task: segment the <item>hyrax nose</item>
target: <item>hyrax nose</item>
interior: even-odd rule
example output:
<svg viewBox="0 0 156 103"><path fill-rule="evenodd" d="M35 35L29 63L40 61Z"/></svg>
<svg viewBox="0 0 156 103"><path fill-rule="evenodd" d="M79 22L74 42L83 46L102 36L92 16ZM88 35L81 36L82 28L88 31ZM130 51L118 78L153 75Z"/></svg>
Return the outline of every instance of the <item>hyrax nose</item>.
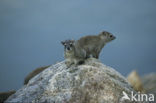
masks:
<svg viewBox="0 0 156 103"><path fill-rule="evenodd" d="M114 35L110 35L110 38L115 39L116 37Z"/></svg>
<svg viewBox="0 0 156 103"><path fill-rule="evenodd" d="M67 50L70 50L70 47L67 47Z"/></svg>

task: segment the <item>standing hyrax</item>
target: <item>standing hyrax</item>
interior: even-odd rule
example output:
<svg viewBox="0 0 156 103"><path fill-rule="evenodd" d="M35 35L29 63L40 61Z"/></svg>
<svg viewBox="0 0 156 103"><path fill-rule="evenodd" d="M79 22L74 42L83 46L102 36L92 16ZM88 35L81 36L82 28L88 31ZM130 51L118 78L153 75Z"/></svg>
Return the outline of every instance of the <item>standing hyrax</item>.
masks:
<svg viewBox="0 0 156 103"><path fill-rule="evenodd" d="M69 67L73 64L78 65L78 64L82 64L83 63L85 58L86 58L86 54L85 50L81 49L82 48L79 49L76 45L74 40L66 40L61 42L62 44L63 46L64 44L64 56L66 60L65 63L67 66L68 67Z"/></svg>
<svg viewBox="0 0 156 103"><path fill-rule="evenodd" d="M86 58L90 57L91 56L98 59L99 57L100 52L106 43L107 43L115 39L116 37L114 36L110 33L106 31L101 32L100 34L91 36L90 34L90 36L86 36L81 38L77 41L75 45L80 48L84 50L85 52L86 50Z"/></svg>

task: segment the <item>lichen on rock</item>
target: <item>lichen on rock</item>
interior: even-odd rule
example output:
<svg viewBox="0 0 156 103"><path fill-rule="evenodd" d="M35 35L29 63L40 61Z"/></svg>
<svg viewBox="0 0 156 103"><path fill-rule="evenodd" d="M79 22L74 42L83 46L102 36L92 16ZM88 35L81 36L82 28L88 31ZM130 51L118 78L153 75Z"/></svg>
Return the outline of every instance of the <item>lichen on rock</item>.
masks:
<svg viewBox="0 0 156 103"><path fill-rule="evenodd" d="M131 91L135 92L131 87L125 78L119 73L112 68L103 64L98 60L96 59L91 58L87 60L86 59L85 64L77 66L72 66L69 68L67 68L64 62L60 62L56 64L49 67L42 72L37 75L29 81L27 85L25 85L14 94L8 98L6 102L39 102L58 103L134 103L132 102L127 100L123 100L120 98L124 95L122 95L122 91L124 91L129 95Z"/></svg>

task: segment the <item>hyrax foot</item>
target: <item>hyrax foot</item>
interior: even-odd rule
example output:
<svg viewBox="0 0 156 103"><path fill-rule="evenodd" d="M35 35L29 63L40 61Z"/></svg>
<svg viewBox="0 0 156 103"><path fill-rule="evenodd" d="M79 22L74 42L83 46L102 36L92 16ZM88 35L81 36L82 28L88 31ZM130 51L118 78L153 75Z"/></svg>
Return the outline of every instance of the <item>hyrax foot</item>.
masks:
<svg viewBox="0 0 156 103"><path fill-rule="evenodd" d="M65 63L68 68L74 63L69 60L66 60Z"/></svg>
<svg viewBox="0 0 156 103"><path fill-rule="evenodd" d="M83 61L79 61L77 64L77 65L81 65L85 63L85 61L81 60Z"/></svg>

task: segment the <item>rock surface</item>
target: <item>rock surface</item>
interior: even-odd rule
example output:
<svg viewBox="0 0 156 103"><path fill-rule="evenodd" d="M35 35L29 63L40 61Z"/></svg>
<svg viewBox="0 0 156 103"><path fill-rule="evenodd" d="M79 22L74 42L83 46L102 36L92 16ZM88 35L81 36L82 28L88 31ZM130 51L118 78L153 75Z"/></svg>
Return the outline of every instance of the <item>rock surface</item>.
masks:
<svg viewBox="0 0 156 103"><path fill-rule="evenodd" d="M29 81L27 85L25 85L14 94L8 98L6 102L30 102L34 103L38 102L57 103L134 103L127 100L122 100L121 97L123 96L122 91L125 91L129 96L132 90L133 91L134 91L129 84L125 78L119 73L112 68L105 65L98 61L98 60L92 58L85 61L87 62L83 65L76 66L72 66L68 69L64 63L64 61L51 66L46 69L42 72L37 75Z"/></svg>
<svg viewBox="0 0 156 103"><path fill-rule="evenodd" d="M11 91L4 92L0 92L0 103L2 103L10 96L16 92L15 90L11 90Z"/></svg>

